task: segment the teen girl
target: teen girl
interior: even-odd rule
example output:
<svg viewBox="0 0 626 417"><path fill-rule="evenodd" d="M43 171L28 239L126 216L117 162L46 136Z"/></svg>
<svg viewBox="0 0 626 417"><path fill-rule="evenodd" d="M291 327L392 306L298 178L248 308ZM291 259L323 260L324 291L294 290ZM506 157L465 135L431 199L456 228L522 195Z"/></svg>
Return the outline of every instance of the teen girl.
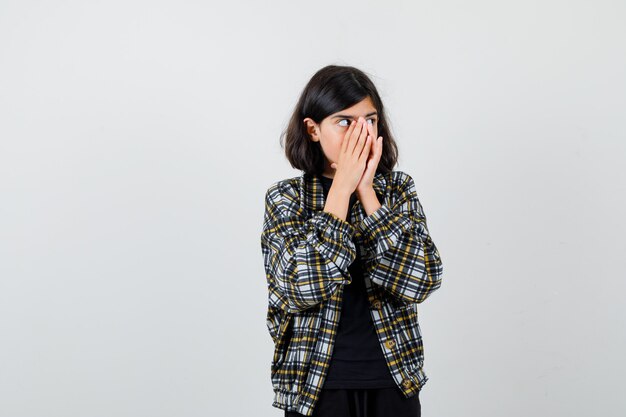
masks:
<svg viewBox="0 0 626 417"><path fill-rule="evenodd" d="M421 416L419 392L427 380L423 365L423 348L417 306L441 285L442 264L439 253L429 234L423 209L417 196L415 184L410 174L393 170L397 160L397 147L389 130L382 101L372 81L361 71L353 67L332 65L320 69L310 80L302 93L285 134L285 152L292 166L302 171L302 175L273 183L266 192L264 221L261 242L268 287L267 327L275 345L271 366L271 377L274 394L273 406L284 410L286 417L303 416L340 417Z"/></svg>

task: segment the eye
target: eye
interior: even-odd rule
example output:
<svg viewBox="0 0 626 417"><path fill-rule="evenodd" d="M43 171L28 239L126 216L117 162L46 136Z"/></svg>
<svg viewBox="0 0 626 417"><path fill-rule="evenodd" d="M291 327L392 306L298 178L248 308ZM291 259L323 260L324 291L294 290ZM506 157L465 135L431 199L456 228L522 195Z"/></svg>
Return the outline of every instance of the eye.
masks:
<svg viewBox="0 0 626 417"><path fill-rule="evenodd" d="M348 127L350 124L351 120L349 119L340 119L339 121L339 125L343 127ZM366 120L372 126L376 124L376 118L371 118Z"/></svg>
<svg viewBox="0 0 626 417"><path fill-rule="evenodd" d="M339 125L343 127L348 127L350 125L350 121L352 120L349 119L340 119L339 121ZM344 123L344 121L348 122L346 124L342 124L343 121Z"/></svg>

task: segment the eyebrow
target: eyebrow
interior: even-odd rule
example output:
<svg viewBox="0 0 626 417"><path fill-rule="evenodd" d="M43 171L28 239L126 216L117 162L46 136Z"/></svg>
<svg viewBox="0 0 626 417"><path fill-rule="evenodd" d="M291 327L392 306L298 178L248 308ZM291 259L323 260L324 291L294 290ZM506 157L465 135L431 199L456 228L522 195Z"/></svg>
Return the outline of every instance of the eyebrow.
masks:
<svg viewBox="0 0 626 417"><path fill-rule="evenodd" d="M358 118L357 116L347 115L335 115L337 116L333 116L333 118L340 118L353 119ZM366 118L373 115L377 115L377 112L375 111L365 115Z"/></svg>

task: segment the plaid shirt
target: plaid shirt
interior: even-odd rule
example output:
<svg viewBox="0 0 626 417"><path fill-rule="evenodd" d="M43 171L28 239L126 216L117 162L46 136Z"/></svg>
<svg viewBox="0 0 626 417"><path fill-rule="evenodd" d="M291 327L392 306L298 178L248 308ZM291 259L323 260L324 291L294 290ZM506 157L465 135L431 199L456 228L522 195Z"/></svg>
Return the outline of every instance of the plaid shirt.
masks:
<svg viewBox="0 0 626 417"><path fill-rule="evenodd" d="M442 265L439 253L429 234L423 209L418 199L412 176L400 171L375 174L373 187L381 204L380 208L368 216L358 199L350 211L351 224L324 210L325 201L321 180L316 176L305 174L272 184L265 194L265 210L261 243L268 288L267 326L275 346L271 367L271 378L274 394L272 406L310 416L322 389L331 357L340 316L343 288L352 281L348 268L355 259L358 250L363 263L363 272L372 321L391 375L406 398L414 396L428 380L423 368L423 345L418 319L417 304L422 302L441 285Z"/></svg>

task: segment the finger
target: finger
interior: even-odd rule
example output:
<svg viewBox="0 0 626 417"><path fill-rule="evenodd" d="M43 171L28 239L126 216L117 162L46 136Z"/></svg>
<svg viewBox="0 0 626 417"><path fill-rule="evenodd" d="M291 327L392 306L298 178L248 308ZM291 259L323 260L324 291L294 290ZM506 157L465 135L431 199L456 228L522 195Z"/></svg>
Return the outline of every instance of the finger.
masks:
<svg viewBox="0 0 626 417"><path fill-rule="evenodd" d="M376 141L375 137L371 136L370 137L370 150L369 155L373 158L371 159L375 158L376 154L376 150L375 145L376 145Z"/></svg>
<svg viewBox="0 0 626 417"><path fill-rule="evenodd" d="M367 141L368 134L367 123L365 120L361 133L359 136L359 139L357 144L358 148L355 150L359 152L359 156L363 151L363 149Z"/></svg>
<svg viewBox="0 0 626 417"><path fill-rule="evenodd" d="M358 121L360 129L357 129L354 133L353 131L353 136L354 146L352 151L354 155L355 152L358 158L359 155L360 157L360 153L362 149L362 142L361 140L363 136L363 132L366 132L366 128L361 117L359 117Z"/></svg>
<svg viewBox="0 0 626 417"><path fill-rule="evenodd" d="M372 137L372 143L371 147L372 149L372 153L373 153L375 157L378 152L382 153L382 142L377 138L382 138L382 136L378 136L374 135L374 126L372 125L371 124L370 129L371 133L370 134Z"/></svg>
<svg viewBox="0 0 626 417"><path fill-rule="evenodd" d="M368 128L369 136L371 136L371 148L370 146L371 153L375 155L378 149L378 142L377 138L374 134L374 126L367 124Z"/></svg>
<svg viewBox="0 0 626 417"><path fill-rule="evenodd" d="M361 119L358 119L354 121L354 128L352 131L350 135L350 139L349 139L347 152L354 153L356 148L359 143L359 135L360 137L362 130L363 132L363 125L360 120Z"/></svg>
<svg viewBox="0 0 626 417"><path fill-rule="evenodd" d="M349 139L356 126L356 122L352 121L342 141L341 148L341 152L345 152L348 147Z"/></svg>
<svg viewBox="0 0 626 417"><path fill-rule="evenodd" d="M371 136L370 137L370 150L368 158L368 161L378 161L382 152L379 144L379 140L373 138L375 137Z"/></svg>
<svg viewBox="0 0 626 417"><path fill-rule="evenodd" d="M359 159L365 159L369 157L371 147L371 143L372 141L371 136L368 135L366 139L362 142L366 142L362 148L361 152L359 156Z"/></svg>
<svg viewBox="0 0 626 417"><path fill-rule="evenodd" d="M368 156L368 160L370 156L374 157L376 154L376 140L374 135L373 134L372 128L366 120L366 123L368 135L369 140L367 145L365 146L369 149L363 151L364 153L365 151Z"/></svg>
<svg viewBox="0 0 626 417"><path fill-rule="evenodd" d="M359 142L359 138L361 137L362 132L364 128L361 118L359 118L356 123L357 126L355 128L351 134L350 138L350 142L348 146L348 150L350 153L354 153Z"/></svg>
<svg viewBox="0 0 626 417"><path fill-rule="evenodd" d="M366 120L366 124L368 131L369 135L373 137L372 138L376 137L374 136L373 125L370 125Z"/></svg>

